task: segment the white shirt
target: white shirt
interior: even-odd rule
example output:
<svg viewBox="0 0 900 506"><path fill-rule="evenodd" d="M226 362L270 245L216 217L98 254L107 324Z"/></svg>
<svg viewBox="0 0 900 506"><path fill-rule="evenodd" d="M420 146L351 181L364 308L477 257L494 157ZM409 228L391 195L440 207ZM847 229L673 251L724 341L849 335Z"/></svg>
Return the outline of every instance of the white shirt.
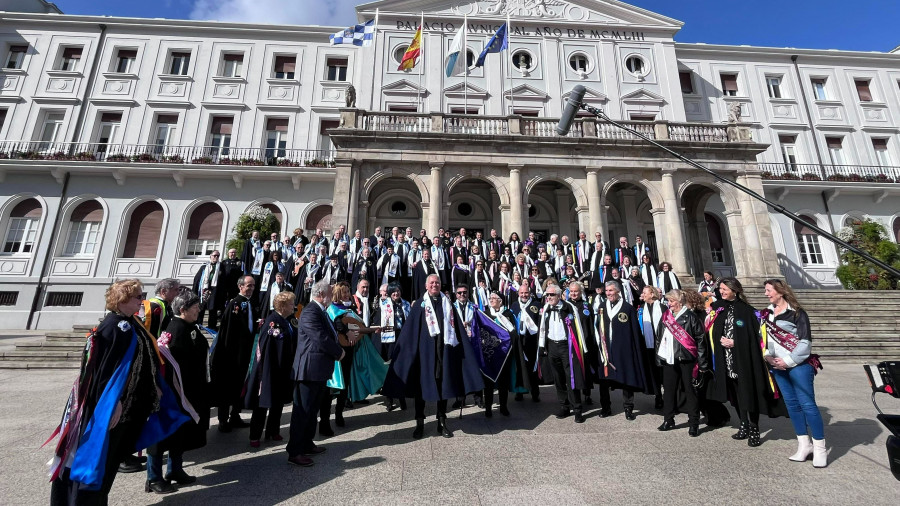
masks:
<svg viewBox="0 0 900 506"><path fill-rule="evenodd" d="M548 325L547 336L548 339L557 342L564 341L568 338L564 322L559 311L556 311L551 313ZM562 309L564 305L560 304L555 307Z"/></svg>

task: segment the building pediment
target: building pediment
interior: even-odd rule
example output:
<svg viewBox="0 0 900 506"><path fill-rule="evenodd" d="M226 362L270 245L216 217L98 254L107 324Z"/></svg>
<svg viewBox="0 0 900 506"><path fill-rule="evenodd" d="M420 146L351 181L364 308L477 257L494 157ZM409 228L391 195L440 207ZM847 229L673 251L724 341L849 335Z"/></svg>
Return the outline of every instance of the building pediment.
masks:
<svg viewBox="0 0 900 506"><path fill-rule="evenodd" d="M401 80L388 84L382 87L382 93L386 95L399 95L403 96L416 95L427 93L425 88L405 79L401 79Z"/></svg>
<svg viewBox="0 0 900 506"><path fill-rule="evenodd" d="M608 97L603 93L593 89L589 87L586 87L586 91L584 96L582 100L585 103L604 103L608 101ZM563 94L564 101L568 99L571 94L571 90Z"/></svg>
<svg viewBox="0 0 900 506"><path fill-rule="evenodd" d="M538 100L543 101L549 99L549 95L543 91L526 84L522 84L511 89L507 89L504 93L504 97L519 100Z"/></svg>
<svg viewBox="0 0 900 506"><path fill-rule="evenodd" d="M640 89L622 96L622 102L631 103L652 103L663 104L666 102L665 98L650 91L645 89Z"/></svg>
<svg viewBox="0 0 900 506"><path fill-rule="evenodd" d="M474 98L487 99L490 95L486 90L468 83L458 83L448 87L443 90L445 96L457 98L469 97Z"/></svg>
<svg viewBox="0 0 900 506"><path fill-rule="evenodd" d="M626 3L614 0L414 0L381 0L357 6L357 10L361 18L366 18L378 8L380 15L401 14L417 14L449 16L469 16L474 19L496 17L504 20L508 14L514 25L516 21L539 21L581 23L593 25L655 27L678 30L683 26L682 22Z"/></svg>

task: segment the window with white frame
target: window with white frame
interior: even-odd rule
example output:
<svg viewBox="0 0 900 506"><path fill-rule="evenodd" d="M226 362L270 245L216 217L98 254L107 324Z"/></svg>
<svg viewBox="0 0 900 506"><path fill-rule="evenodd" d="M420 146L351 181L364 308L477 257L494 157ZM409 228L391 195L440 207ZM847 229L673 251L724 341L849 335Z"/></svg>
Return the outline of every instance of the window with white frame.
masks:
<svg viewBox="0 0 900 506"><path fill-rule="evenodd" d="M133 49L121 48L117 50L115 73L133 73L137 54L137 50Z"/></svg>
<svg viewBox="0 0 900 506"><path fill-rule="evenodd" d="M98 131L97 143L99 144L98 148L98 152L106 152L109 144L115 143L118 139L117 135L121 124L122 117L122 113L102 113L100 120L100 125Z"/></svg>
<svg viewBox="0 0 900 506"><path fill-rule="evenodd" d="M810 265L824 265L824 257L819 240L819 234L804 224L795 224L795 228L801 264L805 266ZM815 220L808 216L801 216L801 220L814 224Z"/></svg>
<svg viewBox="0 0 900 506"><path fill-rule="evenodd" d="M169 75L180 75L184 76L188 75L189 68L190 64L191 54L189 51L173 51L170 56L169 67Z"/></svg>
<svg viewBox="0 0 900 506"><path fill-rule="evenodd" d="M273 70L273 78L278 79L294 79L296 63L296 55L276 55L275 58Z"/></svg>
<svg viewBox="0 0 900 506"><path fill-rule="evenodd" d="M82 54L82 47L64 47L56 70L65 71L73 71L77 70L79 61L80 61Z"/></svg>
<svg viewBox="0 0 900 506"><path fill-rule="evenodd" d="M13 45L10 46L6 61L4 64L4 68L9 69L21 69L23 64L25 55L27 54L28 46L26 45Z"/></svg>
<svg viewBox="0 0 900 506"><path fill-rule="evenodd" d="M873 138L872 142L875 155L875 160L878 166L883 167L891 167L891 160L888 151L888 139L884 138Z"/></svg>
<svg viewBox="0 0 900 506"><path fill-rule="evenodd" d="M226 156L230 156L230 147L234 116L218 116L212 118L210 136L210 152L212 157Z"/></svg>
<svg viewBox="0 0 900 506"><path fill-rule="evenodd" d="M569 65L571 69L580 74L585 74L589 72L590 65L590 61L587 55L581 52L577 52L570 55L569 60Z"/></svg>
<svg viewBox="0 0 900 506"><path fill-rule="evenodd" d="M870 81L867 79L855 79L854 82L860 102L873 102L873 97L870 86Z"/></svg>
<svg viewBox="0 0 900 506"><path fill-rule="evenodd" d="M514 67L520 71L529 71L533 69L533 58L530 52L521 49L516 51L512 55L512 63Z"/></svg>
<svg viewBox="0 0 900 506"><path fill-rule="evenodd" d="M649 67L644 58L638 55L630 55L625 60L625 66L627 71L633 75L640 77L644 76L649 72Z"/></svg>
<svg viewBox="0 0 900 506"><path fill-rule="evenodd" d="M69 229L62 255L68 257L87 256L93 256L96 252L99 239L100 228L103 218L103 208L97 200L89 200L78 205L72 213L69 222Z"/></svg>
<svg viewBox="0 0 900 506"><path fill-rule="evenodd" d="M39 143L37 149L40 151L59 150L60 146L55 145L60 135L65 115L63 112L56 112L50 111L45 114L41 127L38 139Z"/></svg>
<svg viewBox="0 0 900 506"><path fill-rule="evenodd" d="M827 82L827 79L823 77L819 77L817 78L812 78L811 82L815 99L821 101L828 100L828 95L826 86Z"/></svg>
<svg viewBox="0 0 900 506"><path fill-rule="evenodd" d="M9 224L3 245L2 254L27 254L33 252L38 226L42 213L42 208L39 202L33 198L28 198L19 203L11 210Z"/></svg>
<svg viewBox="0 0 900 506"><path fill-rule="evenodd" d="M288 118L267 118L266 123L266 144L265 157L267 160L275 158L282 158L286 156L286 144L289 122Z"/></svg>
<svg viewBox="0 0 900 506"><path fill-rule="evenodd" d="M188 231L185 240L185 256L192 257L206 257L216 250L220 250L224 214L221 207L217 203L208 202L200 205L192 211L188 224Z"/></svg>
<svg viewBox="0 0 900 506"><path fill-rule="evenodd" d="M720 77L723 95L728 96L737 96L739 91L738 84L738 74L734 73L721 73Z"/></svg>
<svg viewBox="0 0 900 506"><path fill-rule="evenodd" d="M348 59L345 57L331 57L326 59L326 81L334 81L343 82L347 80L347 75Z"/></svg>
<svg viewBox="0 0 900 506"><path fill-rule="evenodd" d="M798 170L798 161L796 153L796 141L797 137L794 135L779 135L778 137L781 148L784 163L787 170L795 172Z"/></svg>
<svg viewBox="0 0 900 506"><path fill-rule="evenodd" d="M783 97L781 88L782 80L782 76L767 76L766 78L768 94L769 98L779 99Z"/></svg>
<svg viewBox="0 0 900 506"><path fill-rule="evenodd" d="M322 120L320 125L321 149L325 158L329 160L333 157L335 149L329 134L329 130L339 127L339 120Z"/></svg>
<svg viewBox="0 0 900 506"><path fill-rule="evenodd" d="M178 119L178 114L159 114L157 117L153 137L151 141L155 148L155 152L160 153L170 146L174 137Z"/></svg>
<svg viewBox="0 0 900 506"><path fill-rule="evenodd" d="M221 75L224 77L243 77L243 60L244 56L243 53L223 53L222 71Z"/></svg>
<svg viewBox="0 0 900 506"><path fill-rule="evenodd" d="M843 141L843 137L825 137L826 143L833 165L845 165L845 159L842 145Z"/></svg>

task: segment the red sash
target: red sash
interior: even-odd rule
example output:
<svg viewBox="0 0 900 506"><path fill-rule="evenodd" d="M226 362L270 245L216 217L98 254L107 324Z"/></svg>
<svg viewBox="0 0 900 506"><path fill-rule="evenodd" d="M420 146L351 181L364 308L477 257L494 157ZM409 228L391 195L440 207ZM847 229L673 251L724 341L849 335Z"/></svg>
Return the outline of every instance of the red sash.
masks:
<svg viewBox="0 0 900 506"><path fill-rule="evenodd" d="M698 351L695 341L686 331L683 327L679 325L671 311L667 308L662 316L662 321L668 330L675 338L691 355L696 360L692 371L692 377L697 379L699 372L699 365L697 361Z"/></svg>
<svg viewBox="0 0 900 506"><path fill-rule="evenodd" d="M776 341L782 347L793 353L801 340L795 335L777 326L774 322L769 320L770 311L766 310L762 310L759 314L765 328L766 334ZM814 374L817 374L817 369L823 369L819 356L815 354L810 354L806 361L813 367Z"/></svg>

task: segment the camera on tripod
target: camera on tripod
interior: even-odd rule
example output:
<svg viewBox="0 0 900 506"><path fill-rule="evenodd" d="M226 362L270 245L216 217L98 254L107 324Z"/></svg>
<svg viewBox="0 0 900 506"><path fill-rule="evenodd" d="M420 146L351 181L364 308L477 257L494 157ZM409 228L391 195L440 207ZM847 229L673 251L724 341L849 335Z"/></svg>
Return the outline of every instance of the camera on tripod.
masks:
<svg viewBox="0 0 900 506"><path fill-rule="evenodd" d="M900 480L900 415L887 415L882 412L875 401L875 394L880 393L886 393L896 398L900 398L900 390L897 382L900 377L900 362L894 361L886 361L875 365L865 364L864 367L872 389L872 402L878 412L877 419L891 431L892 435L888 437L886 444L890 467L892 473L896 479Z"/></svg>

